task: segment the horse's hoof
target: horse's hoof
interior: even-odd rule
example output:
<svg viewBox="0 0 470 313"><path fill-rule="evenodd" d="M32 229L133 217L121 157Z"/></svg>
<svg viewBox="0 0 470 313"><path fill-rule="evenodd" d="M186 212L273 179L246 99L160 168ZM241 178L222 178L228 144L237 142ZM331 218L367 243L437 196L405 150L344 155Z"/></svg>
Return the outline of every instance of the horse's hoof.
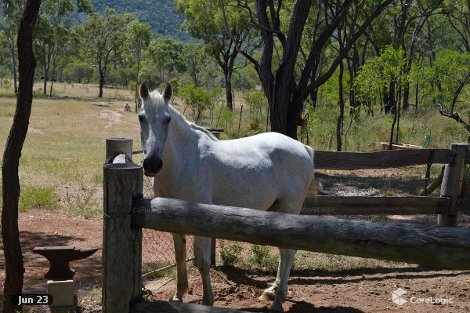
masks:
<svg viewBox="0 0 470 313"><path fill-rule="evenodd" d="M212 306L214 301L214 299L212 298L208 298L208 299L203 298L202 304L208 306Z"/></svg>
<svg viewBox="0 0 470 313"><path fill-rule="evenodd" d="M275 299L275 295L274 291L269 290L265 290L261 296L260 295L259 300L264 301L271 301Z"/></svg>
<svg viewBox="0 0 470 313"><path fill-rule="evenodd" d="M176 295L172 297L172 299L171 297L169 301L172 302L183 302L183 299L178 297Z"/></svg>
<svg viewBox="0 0 470 313"><path fill-rule="evenodd" d="M282 305L281 303L281 305L277 305L274 303L273 303L270 309L270 312L275 313L279 313L284 312Z"/></svg>

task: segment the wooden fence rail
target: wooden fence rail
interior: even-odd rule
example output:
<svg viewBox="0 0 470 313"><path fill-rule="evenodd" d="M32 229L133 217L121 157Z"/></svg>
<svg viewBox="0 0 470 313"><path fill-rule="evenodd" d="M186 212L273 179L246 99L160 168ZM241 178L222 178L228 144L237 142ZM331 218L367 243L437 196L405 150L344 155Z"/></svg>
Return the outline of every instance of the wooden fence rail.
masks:
<svg viewBox="0 0 470 313"><path fill-rule="evenodd" d="M451 199L439 197L438 198L413 196L403 197L374 197L352 196L317 196L305 200L301 214L306 215L379 215L377 214L398 215L431 214L448 214L451 206Z"/></svg>
<svg viewBox="0 0 470 313"><path fill-rule="evenodd" d="M454 162L456 153L453 149L418 149L416 150L397 150L374 152L344 152L322 151L315 151L315 168L320 169L352 170L359 169L380 169L419 165L425 165L429 163L434 164L445 164Z"/></svg>
<svg viewBox="0 0 470 313"><path fill-rule="evenodd" d="M452 269L470 269L470 229L422 225L407 223L376 223L360 220L349 220L317 216L302 216L290 214L196 203L172 199L156 198L152 200L140 199L134 203L131 225L138 228L148 228L171 232L211 237L251 243L320 252L399 261L428 266Z"/></svg>

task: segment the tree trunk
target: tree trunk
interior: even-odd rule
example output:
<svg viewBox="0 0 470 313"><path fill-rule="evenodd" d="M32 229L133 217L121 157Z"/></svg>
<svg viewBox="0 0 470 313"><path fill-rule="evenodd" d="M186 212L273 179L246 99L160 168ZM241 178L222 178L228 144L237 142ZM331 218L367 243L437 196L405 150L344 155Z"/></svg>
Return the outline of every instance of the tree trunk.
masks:
<svg viewBox="0 0 470 313"><path fill-rule="evenodd" d="M312 89L309 96L310 97L311 105L314 111L315 111L317 107L318 97L318 88L314 88L316 89Z"/></svg>
<svg viewBox="0 0 470 313"><path fill-rule="evenodd" d="M28 0L20 25L17 39L19 66L19 86L16 110L11 129L5 147L2 168L3 197L2 226L2 237L4 249L6 278L5 279L3 304L5 313L11 313L21 311L21 307L14 306L10 300L12 296L22 292L24 267L21 247L19 238L18 217L18 205L20 193L20 185L18 171L21 152L26 136L28 128L33 95L34 73L36 65L32 47L34 28L37 18L41 1L37 0Z"/></svg>
<svg viewBox="0 0 470 313"><path fill-rule="evenodd" d="M352 83L355 79L358 70L361 65L360 62L360 58L359 54L356 43L353 47L352 54L352 58L346 58L349 74L350 80ZM360 107L361 103L357 100L356 95L356 89L354 88L350 88L349 96L350 110L350 116L352 116L357 113L358 113L358 108Z"/></svg>
<svg viewBox="0 0 470 313"><path fill-rule="evenodd" d="M415 89L415 111L419 110L418 109L419 103L419 86L416 82Z"/></svg>
<svg viewBox="0 0 470 313"><path fill-rule="evenodd" d="M385 113L394 113L394 111L393 111L396 107L395 90L396 85L395 82L390 82L389 85L389 89L390 90L386 91L387 95L385 105Z"/></svg>
<svg viewBox="0 0 470 313"><path fill-rule="evenodd" d="M336 131L337 151L342 151L342 133L343 129L344 111L345 104L344 100L343 89L343 78L344 68L342 60L339 65L339 75L338 79L339 87L339 112L337 120Z"/></svg>
<svg viewBox="0 0 470 313"><path fill-rule="evenodd" d="M227 68L228 69L224 69L225 88L226 94L227 108L231 111L233 111L233 98L232 87L231 83L232 71L231 70Z"/></svg>
<svg viewBox="0 0 470 313"><path fill-rule="evenodd" d="M47 50L45 46L44 49L44 54L46 58L44 68L44 75L43 92L44 96L47 96L47 82L49 79L49 74L52 57L52 50L48 45Z"/></svg>
<svg viewBox="0 0 470 313"><path fill-rule="evenodd" d="M46 64L43 69L44 70L43 75L44 75L43 84L43 95L46 96L47 96L47 84L48 76L49 72L48 74L48 68Z"/></svg>
<svg viewBox="0 0 470 313"><path fill-rule="evenodd" d="M52 77L50 87L49 93L49 97L52 98L53 94L53 91L54 81L56 77L56 73L57 65L56 67L56 63L55 59L53 63L52 61L53 66L52 67Z"/></svg>
<svg viewBox="0 0 470 313"><path fill-rule="evenodd" d="M102 70L100 70L100 74L99 87L99 92L98 97L101 98L103 97L103 90L105 82L105 72Z"/></svg>
<svg viewBox="0 0 470 313"><path fill-rule="evenodd" d="M284 80L276 80L276 84L274 88L275 92L272 98L268 99L270 110L271 131L281 133L297 140L297 127L301 112L302 112L302 103L300 103L296 94L294 84Z"/></svg>

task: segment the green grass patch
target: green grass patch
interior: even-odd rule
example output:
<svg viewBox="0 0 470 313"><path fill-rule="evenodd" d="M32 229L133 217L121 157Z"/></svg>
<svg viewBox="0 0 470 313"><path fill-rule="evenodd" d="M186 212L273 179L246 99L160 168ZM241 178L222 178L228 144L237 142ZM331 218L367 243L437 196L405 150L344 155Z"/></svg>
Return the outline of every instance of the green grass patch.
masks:
<svg viewBox="0 0 470 313"><path fill-rule="evenodd" d="M21 190L19 202L19 212L26 212L31 209L43 209L54 210L59 208L59 198L54 188L53 187L39 186L35 186L27 185L21 187Z"/></svg>

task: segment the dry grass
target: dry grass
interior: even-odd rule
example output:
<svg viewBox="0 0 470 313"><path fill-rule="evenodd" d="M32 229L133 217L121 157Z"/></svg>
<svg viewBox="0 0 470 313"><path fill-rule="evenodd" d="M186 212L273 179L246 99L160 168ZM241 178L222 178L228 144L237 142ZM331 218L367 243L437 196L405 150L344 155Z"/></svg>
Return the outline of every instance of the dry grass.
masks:
<svg viewBox="0 0 470 313"><path fill-rule="evenodd" d="M102 177L102 168L105 158L105 139L114 136L123 136L133 138L135 145L135 149L139 148L139 133L138 124L134 113L124 112L124 102L117 102L107 103L105 107L93 102L70 100L56 100L34 99L28 134L25 143L20 164L20 178L23 186L36 186L53 187L62 203L68 210L77 211L97 211L96 207L101 207L100 200ZM15 107L15 99L5 98L0 98L0 146L4 146L9 129L11 125Z"/></svg>
<svg viewBox="0 0 470 313"><path fill-rule="evenodd" d="M94 84L66 83L59 83L55 82L53 86L53 97L85 98L97 98L99 91L99 86ZM103 91L103 95L105 99L109 99L132 100L132 95L130 90L114 87L105 86ZM37 81L34 86L34 91L37 95L43 93L43 81ZM48 82L47 89L47 94L49 95L50 86L50 82Z"/></svg>

